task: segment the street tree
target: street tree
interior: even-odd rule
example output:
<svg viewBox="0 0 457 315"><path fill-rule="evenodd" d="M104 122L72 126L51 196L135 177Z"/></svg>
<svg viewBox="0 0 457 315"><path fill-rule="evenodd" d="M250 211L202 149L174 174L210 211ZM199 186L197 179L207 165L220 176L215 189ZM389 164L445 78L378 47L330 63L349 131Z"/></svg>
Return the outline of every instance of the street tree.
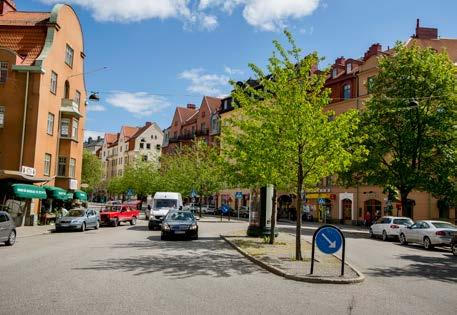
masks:
<svg viewBox="0 0 457 315"><path fill-rule="evenodd" d="M352 146L359 140L353 136L358 127L359 117L358 113L352 110L333 118L333 113L325 109L330 100L328 89L323 88L328 73L316 71L316 67L321 59L316 52L304 56L301 50L297 47L291 34L285 31L291 49L286 50L278 41L274 41L275 51L269 59L267 75L259 66L249 64L255 75L255 84L233 84L233 97L237 112L223 124L222 148L226 161L253 185L273 184L279 187L294 187L297 195L296 247L295 256L296 260L302 260L301 243L301 223L302 195L305 188L315 187L320 180L350 166L353 159L363 151L360 146Z"/></svg>
<svg viewBox="0 0 457 315"><path fill-rule="evenodd" d="M136 159L133 163L126 167L125 172L122 179L124 188L130 189L134 191L136 195L141 196L145 196L153 194L160 189L161 178L158 169L158 163L151 161L144 161L140 159Z"/></svg>
<svg viewBox="0 0 457 315"><path fill-rule="evenodd" d="M97 188L100 183L101 183L103 170L102 169L102 163L99 158L87 150L83 150L82 173L82 183L89 185L84 189L89 192L90 192Z"/></svg>
<svg viewBox="0 0 457 315"><path fill-rule="evenodd" d="M452 167L455 172L456 151L457 91L457 69L446 52L437 53L434 49L414 46L409 47L398 42L391 56L381 57L379 61L379 72L372 82L372 97L368 102L362 116L363 126L360 133L367 136L364 144L370 153L365 161L354 164L349 171L341 175L342 181L352 185L355 179L361 183L371 184L386 187L392 186L398 191L404 215L412 216L412 205L408 201L408 196L412 190L425 190L440 195L452 180Z"/></svg>

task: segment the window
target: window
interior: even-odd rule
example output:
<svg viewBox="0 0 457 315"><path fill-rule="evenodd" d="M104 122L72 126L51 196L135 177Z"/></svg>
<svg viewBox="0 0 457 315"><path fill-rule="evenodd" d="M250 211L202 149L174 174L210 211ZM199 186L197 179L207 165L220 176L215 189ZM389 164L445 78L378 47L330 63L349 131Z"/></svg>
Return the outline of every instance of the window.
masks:
<svg viewBox="0 0 457 315"><path fill-rule="evenodd" d="M74 178L75 178L75 174L76 160L72 158L70 158L69 171L69 177Z"/></svg>
<svg viewBox="0 0 457 315"><path fill-rule="evenodd" d="M78 140L78 121L77 119L73 119L72 126L72 139L77 140Z"/></svg>
<svg viewBox="0 0 457 315"><path fill-rule="evenodd" d="M349 73L352 71L352 63L348 63L347 65L346 63L346 72Z"/></svg>
<svg viewBox="0 0 457 315"><path fill-rule="evenodd" d="M78 111L80 108L81 94L77 89L75 93L74 101L78 106Z"/></svg>
<svg viewBox="0 0 457 315"><path fill-rule="evenodd" d="M148 156L147 155L143 155L142 157L142 161L148 161Z"/></svg>
<svg viewBox="0 0 457 315"><path fill-rule="evenodd" d="M202 132L204 132L206 128L206 127L205 123L201 123L201 127L200 125L201 128L200 128Z"/></svg>
<svg viewBox="0 0 457 315"><path fill-rule="evenodd" d="M5 108L4 106L0 106L0 128L3 128L4 127L5 115Z"/></svg>
<svg viewBox="0 0 457 315"><path fill-rule="evenodd" d="M336 77L338 73L337 74L337 69L335 69L337 68L333 69L332 73L332 77L335 78Z"/></svg>
<svg viewBox="0 0 457 315"><path fill-rule="evenodd" d="M195 134L195 126L192 126L192 136L196 135Z"/></svg>
<svg viewBox="0 0 457 315"><path fill-rule="evenodd" d="M57 85L58 75L53 70L51 73L51 82L50 89L51 93L56 94L57 90Z"/></svg>
<svg viewBox="0 0 457 315"><path fill-rule="evenodd" d="M61 129L60 133L61 137L65 137L66 138L70 137L70 120L67 118L63 118L61 121Z"/></svg>
<svg viewBox="0 0 457 315"><path fill-rule="evenodd" d="M140 143L140 149L144 149L144 143Z"/></svg>
<svg viewBox="0 0 457 315"><path fill-rule="evenodd" d="M55 117L52 113L48 113L47 128L47 134L52 135L53 135L54 123L54 117Z"/></svg>
<svg viewBox="0 0 457 315"><path fill-rule="evenodd" d="M66 176L66 170L67 158L65 157L59 157L58 160L58 176Z"/></svg>
<svg viewBox="0 0 457 315"><path fill-rule="evenodd" d="M161 147L160 143L159 145L158 143L156 146L156 149L160 151Z"/></svg>
<svg viewBox="0 0 457 315"><path fill-rule="evenodd" d="M51 165L51 161L52 157L51 154L46 153L45 155L44 162L44 175L46 176L50 176Z"/></svg>
<svg viewBox="0 0 457 315"><path fill-rule="evenodd" d="M146 146L147 149L151 149L151 144L149 143L147 143Z"/></svg>
<svg viewBox="0 0 457 315"><path fill-rule="evenodd" d="M8 62L2 62L4 61L0 62L0 84L2 84L6 83L7 78L8 74Z"/></svg>
<svg viewBox="0 0 457 315"><path fill-rule="evenodd" d="M66 48L65 63L71 67L73 66L73 61L74 51L67 43Z"/></svg>
<svg viewBox="0 0 457 315"><path fill-rule="evenodd" d="M351 85L349 84L345 84L343 87L343 99L346 100L351 98Z"/></svg>
<svg viewBox="0 0 457 315"><path fill-rule="evenodd" d="M128 145L126 145L125 148L126 152L128 149Z"/></svg>
<svg viewBox="0 0 457 315"><path fill-rule="evenodd" d="M367 78L367 93L372 93L373 91L374 76L372 76Z"/></svg>

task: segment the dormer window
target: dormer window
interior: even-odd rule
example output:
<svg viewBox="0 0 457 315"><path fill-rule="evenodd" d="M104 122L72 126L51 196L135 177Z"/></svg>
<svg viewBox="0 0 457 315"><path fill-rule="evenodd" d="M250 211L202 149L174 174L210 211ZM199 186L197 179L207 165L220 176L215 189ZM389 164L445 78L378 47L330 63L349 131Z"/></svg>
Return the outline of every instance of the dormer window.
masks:
<svg viewBox="0 0 457 315"><path fill-rule="evenodd" d="M349 73L352 71L352 63L347 63L346 66L346 72Z"/></svg>
<svg viewBox="0 0 457 315"><path fill-rule="evenodd" d="M336 78L336 77L338 73L336 68L334 68L332 72L332 78Z"/></svg>

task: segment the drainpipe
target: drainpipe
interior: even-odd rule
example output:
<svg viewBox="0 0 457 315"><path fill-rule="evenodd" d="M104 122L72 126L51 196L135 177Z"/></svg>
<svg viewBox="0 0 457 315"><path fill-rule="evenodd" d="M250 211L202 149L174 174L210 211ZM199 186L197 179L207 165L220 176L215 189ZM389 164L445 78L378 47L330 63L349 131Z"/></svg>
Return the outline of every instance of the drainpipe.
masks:
<svg viewBox="0 0 457 315"><path fill-rule="evenodd" d="M30 78L30 73L28 70L26 73L26 79L25 96L23 114L23 123L22 128L21 145L20 154L19 171L22 171L23 160L24 150L25 135L26 129L27 108L28 102L29 82Z"/></svg>

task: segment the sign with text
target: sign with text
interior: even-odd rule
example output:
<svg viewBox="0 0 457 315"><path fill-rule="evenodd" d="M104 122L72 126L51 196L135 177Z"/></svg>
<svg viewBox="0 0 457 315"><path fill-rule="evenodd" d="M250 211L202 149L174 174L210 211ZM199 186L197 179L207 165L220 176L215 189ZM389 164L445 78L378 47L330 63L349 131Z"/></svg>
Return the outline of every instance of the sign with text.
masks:
<svg viewBox="0 0 457 315"><path fill-rule="evenodd" d="M21 171L22 174L33 177L36 175L36 169L34 168L29 167L25 166L22 166Z"/></svg>

